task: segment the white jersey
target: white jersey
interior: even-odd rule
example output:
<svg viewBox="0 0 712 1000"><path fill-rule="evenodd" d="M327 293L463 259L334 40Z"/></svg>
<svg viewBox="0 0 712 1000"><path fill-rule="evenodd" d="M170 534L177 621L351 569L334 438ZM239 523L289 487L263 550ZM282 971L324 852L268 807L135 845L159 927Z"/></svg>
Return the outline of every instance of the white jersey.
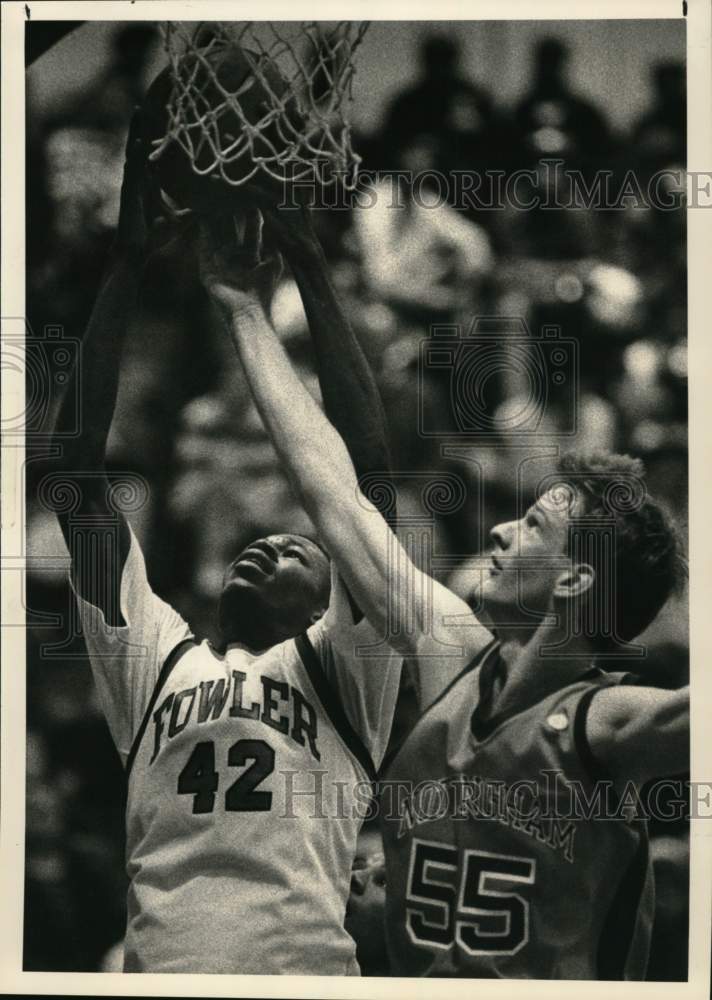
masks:
<svg viewBox="0 0 712 1000"><path fill-rule="evenodd" d="M328 614L303 635L256 656L235 643L222 655L206 642L198 643L181 617L150 590L141 549L133 535L121 582L122 627L107 626L100 611L77 596L85 637L99 694L115 744L128 770L127 865L130 879L124 971L268 974L358 974L354 943L343 926L357 836L370 796L370 786L386 749L399 683L400 659L394 654L369 658L357 656L356 647L375 644L377 638L365 620L354 626L346 591L335 576Z"/></svg>

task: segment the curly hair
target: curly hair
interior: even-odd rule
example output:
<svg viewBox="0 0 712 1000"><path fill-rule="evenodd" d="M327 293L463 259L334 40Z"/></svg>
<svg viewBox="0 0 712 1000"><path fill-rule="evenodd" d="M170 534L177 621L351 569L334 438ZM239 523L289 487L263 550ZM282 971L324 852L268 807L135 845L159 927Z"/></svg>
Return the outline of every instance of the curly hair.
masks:
<svg viewBox="0 0 712 1000"><path fill-rule="evenodd" d="M568 556L579 561L583 549L580 539L581 529L589 531L598 524L608 529L609 547L588 545L585 550L596 573L597 581L589 598L589 611L596 620L597 645L602 653L620 640L630 641L642 633L654 619L670 595L681 590L687 575L687 566L681 537L677 528L662 506L649 496L644 481L645 471L642 461L626 455L606 454L579 455L566 454L557 465L561 481L571 489L576 499L576 512L572 518ZM601 554L606 552L612 570L601 564ZM606 613L614 618L607 628L601 619ZM611 587L616 601L610 601Z"/></svg>

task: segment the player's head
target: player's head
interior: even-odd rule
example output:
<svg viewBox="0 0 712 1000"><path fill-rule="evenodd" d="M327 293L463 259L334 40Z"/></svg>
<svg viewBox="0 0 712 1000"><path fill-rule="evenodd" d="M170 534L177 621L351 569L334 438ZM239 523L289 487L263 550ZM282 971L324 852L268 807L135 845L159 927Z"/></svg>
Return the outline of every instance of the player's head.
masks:
<svg viewBox="0 0 712 1000"><path fill-rule="evenodd" d="M218 624L223 643L239 642L255 650L264 649L299 634L322 616L328 606L330 587L330 566L328 556L316 542L302 535L292 534L278 534L259 539L247 546L226 568L218 608Z"/></svg>
<svg viewBox="0 0 712 1000"><path fill-rule="evenodd" d="M357 945L357 959L363 975L388 975L388 967L385 930L385 907L386 879L385 862L382 839L377 823L370 822L364 825L359 834L356 855L352 864L350 892L346 911L345 928Z"/></svg>
<svg viewBox="0 0 712 1000"><path fill-rule="evenodd" d="M556 613L565 626L584 633L597 651L604 652L619 640L630 641L640 634L653 620L664 603L685 577L681 541L668 515L642 489L634 496L644 474L642 462L623 455L580 456L568 455L561 459L556 484L533 503L519 520L497 525L491 532L493 544L490 567L479 591L487 617L494 626L540 621L543 614Z"/></svg>
<svg viewBox="0 0 712 1000"><path fill-rule="evenodd" d="M569 52L568 46L559 38L554 36L542 38L535 47L535 60L537 76L542 77L558 78L562 72L566 63Z"/></svg>
<svg viewBox="0 0 712 1000"><path fill-rule="evenodd" d="M459 55L459 45L453 36L438 34L433 34L428 36L422 41L421 52L422 64L426 74L432 78L448 78L455 74Z"/></svg>

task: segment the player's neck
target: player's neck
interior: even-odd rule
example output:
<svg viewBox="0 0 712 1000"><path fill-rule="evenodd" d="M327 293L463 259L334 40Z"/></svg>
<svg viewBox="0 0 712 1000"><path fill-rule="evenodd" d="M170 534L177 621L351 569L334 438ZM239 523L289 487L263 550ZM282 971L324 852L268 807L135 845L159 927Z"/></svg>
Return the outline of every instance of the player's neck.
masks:
<svg viewBox="0 0 712 1000"><path fill-rule="evenodd" d="M219 641L214 645L215 650L223 656L231 649L241 649L253 656L259 656L268 651L275 643L261 643L256 641L249 643L236 636L225 635L221 637Z"/></svg>
<svg viewBox="0 0 712 1000"><path fill-rule="evenodd" d="M504 665L500 689L495 694L499 710L541 698L566 686L591 667L594 654L590 643L585 637L566 635L558 628L548 625L543 625L531 632L500 635L500 655Z"/></svg>

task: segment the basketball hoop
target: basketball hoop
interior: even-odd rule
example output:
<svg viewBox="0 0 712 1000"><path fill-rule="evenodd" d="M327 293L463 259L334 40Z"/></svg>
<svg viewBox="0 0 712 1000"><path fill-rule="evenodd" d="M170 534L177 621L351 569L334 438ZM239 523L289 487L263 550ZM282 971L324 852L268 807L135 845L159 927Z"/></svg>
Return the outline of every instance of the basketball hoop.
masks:
<svg viewBox="0 0 712 1000"><path fill-rule="evenodd" d="M169 62L170 92L166 106L165 135L154 140L150 160L159 160L170 146L182 148L195 175L219 179L234 190L261 174L283 184L318 175L320 185L342 184L351 191L355 185L359 159L352 147L347 111L352 98L354 55L368 27L368 22L199 22L197 26L168 21L160 26Z"/></svg>

